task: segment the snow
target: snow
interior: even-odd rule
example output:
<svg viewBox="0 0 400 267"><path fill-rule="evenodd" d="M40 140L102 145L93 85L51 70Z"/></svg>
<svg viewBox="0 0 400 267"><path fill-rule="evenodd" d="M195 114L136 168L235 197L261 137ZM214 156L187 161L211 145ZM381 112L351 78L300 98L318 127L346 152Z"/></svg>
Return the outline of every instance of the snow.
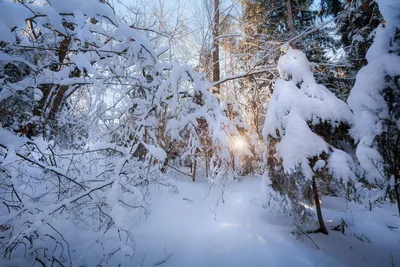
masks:
<svg viewBox="0 0 400 267"><path fill-rule="evenodd" d="M119 198L121 195L121 186L119 183L119 179L117 179L113 182L112 186L107 195L106 202L110 207L114 207L118 202Z"/></svg>
<svg viewBox="0 0 400 267"><path fill-rule="evenodd" d="M32 16L32 12L25 8L21 5L16 5L10 0L4 0L0 2L0 41L11 43L15 42L15 36L10 32L15 27L25 27L25 18Z"/></svg>
<svg viewBox="0 0 400 267"><path fill-rule="evenodd" d="M8 27L1 21L0 22L0 41L8 42L9 43L13 43L15 41L15 37L14 36L10 31Z"/></svg>
<svg viewBox="0 0 400 267"><path fill-rule="evenodd" d="M356 81L347 101L349 106L354 113L355 119L354 125L350 132L351 135L358 144L357 149L357 156L362 167L365 171L366 178L372 182L381 179L382 170L382 157L377 151L374 143L375 137L380 135L384 130L383 125L385 120L389 119L389 110L383 95L383 91L386 87L386 76L394 77L400 73L400 57L395 53L390 53L391 45L392 40L396 33L396 29L400 26L400 20L398 14L400 14L400 10L398 2L394 1L378 1L379 7L386 20L386 26L380 25L377 30L375 39L368 51L366 57L369 63L359 71L356 77Z"/></svg>
<svg viewBox="0 0 400 267"><path fill-rule="evenodd" d="M10 0L4 0L0 2L0 41L11 43L15 42L15 38L11 31L14 27L23 28L26 26L25 19L30 18L37 14L47 15L47 18L52 25L53 28L66 35L66 30L62 25L63 16L60 14L66 14L73 13L76 17L76 22L80 23L84 22L83 12L78 10L85 10L85 15L92 17L96 17L101 16L105 17L109 20L114 21L115 17L112 9L107 5L96 0L84 0L86 1L74 0L63 1L55 0L49 0L47 5L44 5L38 1L33 3L17 4ZM81 33L80 38L84 37ZM86 33L89 33L86 28Z"/></svg>
<svg viewBox="0 0 400 267"><path fill-rule="evenodd" d="M78 53L70 56L71 62L75 63L77 67L81 70L83 70L85 69L91 73L96 74L97 72L93 67L91 63L90 62L90 54L88 53Z"/></svg>
<svg viewBox="0 0 400 267"><path fill-rule="evenodd" d="M343 151L342 150L334 149L334 150L329 157L327 166L329 170L329 173L333 175L333 176L343 180L343 182L347 183L349 181L354 181L356 180L355 173L355 165L350 155Z"/></svg>
<svg viewBox="0 0 400 267"><path fill-rule="evenodd" d="M400 5L399 1L395 0L378 0L379 8L380 11L384 17L386 21L387 25L389 25L389 27L396 27L400 28L400 16L399 18L400 10Z"/></svg>
<svg viewBox="0 0 400 267"><path fill-rule="evenodd" d="M55 0L49 0L51 7L55 10L60 13L72 13L76 10L84 10L87 16L92 17L96 17L97 15L101 15L109 17L110 19L114 19L114 15L112 10L109 6L105 4L96 0L84 0L86 1L74 0L63 1Z"/></svg>
<svg viewBox="0 0 400 267"><path fill-rule="evenodd" d="M120 147L113 143L102 142L98 142L94 144L89 146L88 149L90 151L101 150L105 150L109 149L117 151L125 155L126 151L123 147Z"/></svg>
<svg viewBox="0 0 400 267"><path fill-rule="evenodd" d="M165 151L160 147L157 147L153 145L147 145L146 143L145 147L148 149L149 153L150 154L157 159L161 161L164 161L166 159L167 155Z"/></svg>
<svg viewBox="0 0 400 267"><path fill-rule="evenodd" d="M372 182L377 179L379 180L382 176L382 166L383 158L379 153L372 145L372 141L365 137L360 140L357 146L356 155L361 167L365 170L365 174L367 179Z"/></svg>
<svg viewBox="0 0 400 267"><path fill-rule="evenodd" d="M331 146L326 143L325 140L313 132L308 124L316 125L323 122L329 123L333 128L338 126L340 122L352 125L353 121L353 115L346 103L339 99L323 85L317 84L312 73L309 69L309 63L304 53L289 47L285 47L286 54L279 59L278 65L281 78L276 81L274 91L269 104L262 134L266 141L269 136L280 139L276 147L278 155L282 158L284 170L289 173L296 171L299 166L307 179L311 179L314 173L309 164L309 159L315 156L319 156L323 153L329 154ZM337 173L343 176L343 174L336 171L331 171L332 175ZM333 167L332 164L328 164L327 167ZM342 160L341 164L348 161ZM331 159L331 163L335 161ZM335 154L334 158L337 159Z"/></svg>
<svg viewBox="0 0 400 267"><path fill-rule="evenodd" d="M325 161L320 159L321 160L316 160L318 161L314 164L313 169L314 171L321 170L326 166L326 162Z"/></svg>
<svg viewBox="0 0 400 267"><path fill-rule="evenodd" d="M31 123L47 119L47 112L63 88L48 85L70 85L54 122L60 126L53 129L51 124L34 130L44 134L28 139L0 126L0 170L1 176L0 237L4 259L11 257L4 265L38 266L34 259L40 253L49 253L37 257L49 261L55 255L69 266L120 266L160 266L378 266L390 261L389 252L400 250L399 221L394 206L384 204L369 211L377 196L375 189L367 189L358 183L356 189L369 196L360 203L347 202L344 198L330 197L322 199L324 216L329 229L346 222L345 234L329 230L329 235L309 234L316 245L306 236L297 241L291 234L294 219L274 213L272 208L262 208L267 200L271 207L286 208L272 198L264 199L271 190L267 172L261 177L237 177L230 164L240 155L254 156L247 142L255 144L255 156L262 153L265 144L255 135L254 139L241 138L236 127L251 128L238 117L228 120L215 95L208 92L211 85L203 74L196 73L189 65L160 60L156 54L167 51L143 31L138 31L126 23L119 23L107 1L89 0L55 0L24 2L0 0L0 41L6 42L0 60L5 63L25 63L31 70L20 81L10 82L4 77L0 98L4 102L16 92L32 88L34 101L43 100L44 108L31 100L27 108L41 114L31 120L13 116L16 132L27 133ZM355 126L350 133L359 143L356 154L360 163L372 178L380 175L375 165L383 160L372 144L375 136L382 132L381 120L387 118L388 110L380 93L386 73L393 76L400 73L400 57L389 53L391 40L400 20L398 16L400 5L394 0L378 1L388 25L377 30L377 38L367 55L369 63L359 74L349 102L351 109L324 86L316 83L305 54L285 44L278 66L280 74L269 104L263 136L280 139L276 147L285 171L289 173L300 169L309 180L315 172L326 168L331 175L346 182L354 179L355 165L350 155L334 147L313 131L313 126L326 122L333 128L342 123ZM195 151L205 152L201 134L209 134L213 147L209 178L199 169L194 184L188 176L177 177L172 167L162 174L159 167L169 156L166 152L177 141L183 159L194 156ZM33 25L39 34L37 40L23 31L28 17L35 17ZM70 49L64 58L54 51L67 36L74 36L67 42ZM198 131L199 118L205 118L208 128L206 133ZM309 159L325 153L327 157L310 167ZM70 143L77 131L84 137L79 145ZM197 104L193 97L201 93L203 105ZM76 78L76 69L85 70L85 75ZM393 253L394 262L400 262L400 254ZM68 152L62 145L80 148ZM237 103L233 103L233 112L240 112ZM23 49L24 44L38 49ZM315 208L307 206L313 215ZM53 65L61 60L66 64ZM273 192L276 198L286 199ZM62 25L63 20L73 26Z"/></svg>
<svg viewBox="0 0 400 267"><path fill-rule="evenodd" d="M112 207L112 209L110 215L113 219L113 221L118 229L128 230L131 226L132 222L127 221L125 216L127 213L126 209L119 204L120 203L115 203Z"/></svg>
<svg viewBox="0 0 400 267"><path fill-rule="evenodd" d="M15 150L19 148L28 141L26 138L21 138L17 136L13 133L1 127L0 128L0 145L6 146L7 148Z"/></svg>
<svg viewBox="0 0 400 267"><path fill-rule="evenodd" d="M320 137L311 131L306 122L296 113L291 112L287 117L287 127L284 135L281 141L277 146L277 151L283 160L283 165L286 171L295 171L298 164L300 164L305 173L305 176L311 179L313 174L309 166L309 162L308 158L321 154L324 152L328 152L328 147L325 141Z"/></svg>
<svg viewBox="0 0 400 267"><path fill-rule="evenodd" d="M355 126L352 131L352 136L357 140L364 136L370 136L379 135L383 129L380 121L388 116L388 109L385 101L381 93L385 86L385 76L391 74L400 72L400 57L392 54L388 54L388 48L387 46L385 55L381 55L360 70L356 78L356 82L347 101L357 118L355 122Z"/></svg>
<svg viewBox="0 0 400 267"><path fill-rule="evenodd" d="M384 27L381 25L379 25L376 31L376 33L374 41L370 48L368 50L366 55L366 59L370 62L380 59L380 57L387 55L390 46L391 40L395 33L395 28L393 27Z"/></svg>
<svg viewBox="0 0 400 267"><path fill-rule="evenodd" d="M7 154L5 158L1 163L2 166L5 166L14 162L18 159L14 150L10 149L7 152Z"/></svg>
<svg viewBox="0 0 400 267"><path fill-rule="evenodd" d="M329 235L315 234L310 235L322 250L318 250L306 236L303 241L297 240L291 235L292 222L290 217L283 217L261 207L261 201L263 194L260 190L261 177L244 177L242 182L234 181L223 194L224 204L220 200L221 188L214 188L210 190L205 177L199 177L196 183L192 183L187 177L176 183L179 193L162 191L154 201L150 211L150 216L135 229L138 244L134 258L126 262L126 266L152 266L165 260L161 266L209 267L226 266L232 267L247 266L257 267L268 266L300 266L324 266L373 267L389 263L389 253L400 250L400 232L393 232L385 225L400 226L390 212L395 212L392 207L388 210L378 209L377 211L382 217L377 217L363 207L357 206L338 198L327 198L322 200L325 207L323 211L328 222L328 227L340 224L342 217L346 220L354 234L364 234L370 239L371 243L361 241L353 234L331 231ZM394 253L395 262L400 261L400 255Z"/></svg>

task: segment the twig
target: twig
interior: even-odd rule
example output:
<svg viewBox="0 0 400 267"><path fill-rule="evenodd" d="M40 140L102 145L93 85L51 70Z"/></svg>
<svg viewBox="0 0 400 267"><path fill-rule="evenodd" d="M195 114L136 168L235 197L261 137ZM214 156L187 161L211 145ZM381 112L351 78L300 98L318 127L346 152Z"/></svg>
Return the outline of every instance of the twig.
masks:
<svg viewBox="0 0 400 267"><path fill-rule="evenodd" d="M295 222L294 224L302 233L308 237L317 248L319 251L320 249L320 248L308 234L302 230L300 226L298 226Z"/></svg>
<svg viewBox="0 0 400 267"><path fill-rule="evenodd" d="M321 29L325 27L329 24L333 22L337 19L344 15L343 14L339 14L339 15L325 22L320 25L309 30L306 30L303 32L288 40L286 43L291 43L297 41L297 39L301 38ZM249 73L251 72L265 60L270 54L268 53L261 59L257 62L249 69L247 73ZM280 46L279 46L273 50L272 53L280 50ZM284 44L283 42L282 45Z"/></svg>
<svg viewBox="0 0 400 267"><path fill-rule="evenodd" d="M69 204L77 202L80 199L86 196L88 196L93 192L99 190L103 188L111 185L114 183L115 179L110 179L110 180L103 183L94 188L92 188L88 191L85 191L78 195L69 199L64 200L64 201L57 206L56 206L52 212L48 213L50 215L65 207Z"/></svg>
<svg viewBox="0 0 400 267"><path fill-rule="evenodd" d="M72 178L58 171L53 167L47 166L35 161L35 160L30 159L27 157L15 151L15 154L19 157L27 161L44 169L55 173L56 174L61 176L74 183L80 187L84 190L86 190L88 187L81 184ZM7 147L1 144L0 143L0 147L7 149Z"/></svg>
<svg viewBox="0 0 400 267"><path fill-rule="evenodd" d="M390 265L391 267L395 267L395 264L393 254L393 250L391 250L390 254L389 252Z"/></svg>
<svg viewBox="0 0 400 267"><path fill-rule="evenodd" d="M192 177L192 175L186 173L181 171L173 166L169 164L165 164L168 166L178 172L184 175L188 175L186 176Z"/></svg>
<svg viewBox="0 0 400 267"><path fill-rule="evenodd" d="M41 264L42 266L46 267L46 266L42 260L41 260L37 257L35 257L35 260Z"/></svg>
<svg viewBox="0 0 400 267"><path fill-rule="evenodd" d="M62 234L50 224L49 223L45 223L54 230L63 240L66 244L67 246L67 250L70 263L72 266L72 260L70 250L69 244ZM52 258L55 260L57 260L54 257Z"/></svg>
<svg viewBox="0 0 400 267"><path fill-rule="evenodd" d="M186 200L188 202L193 203L194 201L190 199L186 198L182 198L182 200Z"/></svg>
<svg viewBox="0 0 400 267"><path fill-rule="evenodd" d="M218 84L224 83L231 80L246 78L248 76L261 73L267 72L271 72L277 69L275 68L265 68L267 69L262 69L248 72L241 74L236 75L227 77L218 81L213 83L212 85L215 86L220 85Z"/></svg>
<svg viewBox="0 0 400 267"><path fill-rule="evenodd" d="M144 254L144 255L141 262L141 267L143 267L144 260L146 256L146 254Z"/></svg>
<svg viewBox="0 0 400 267"><path fill-rule="evenodd" d="M155 264L154 265L154 266L158 266L167 262L168 259L172 256L174 255L172 254L171 254L168 256L163 260Z"/></svg>

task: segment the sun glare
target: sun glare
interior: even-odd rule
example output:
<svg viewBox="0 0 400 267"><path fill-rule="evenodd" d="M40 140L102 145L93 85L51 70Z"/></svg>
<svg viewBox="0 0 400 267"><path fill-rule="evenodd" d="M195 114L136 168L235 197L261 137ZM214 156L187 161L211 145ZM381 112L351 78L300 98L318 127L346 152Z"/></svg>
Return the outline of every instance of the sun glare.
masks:
<svg viewBox="0 0 400 267"><path fill-rule="evenodd" d="M246 145L246 141L241 137L237 137L234 142L234 147L239 150L245 149L244 148Z"/></svg>

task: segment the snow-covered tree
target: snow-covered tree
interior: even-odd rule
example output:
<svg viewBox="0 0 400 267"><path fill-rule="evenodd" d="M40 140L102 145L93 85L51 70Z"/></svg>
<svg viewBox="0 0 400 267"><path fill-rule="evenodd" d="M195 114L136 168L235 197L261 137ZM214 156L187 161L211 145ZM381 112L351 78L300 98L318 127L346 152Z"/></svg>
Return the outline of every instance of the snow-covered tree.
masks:
<svg viewBox="0 0 400 267"><path fill-rule="evenodd" d="M275 84L275 88L268 107L263 132L263 136L267 143L268 147L266 158L267 162L267 170L266 179L271 180L267 183L281 194L294 211L304 217L307 204L315 203L318 219L320 232L327 234L328 232L323 221L320 200L320 196L334 190L336 194L340 194L340 188L345 186L348 181L354 178L354 169L352 157L344 151L347 137L347 130L353 121L353 115L346 103L339 99L323 85L317 84L313 75L309 68L309 64L305 54L286 45L283 47L285 53L279 60L278 65L281 77Z"/></svg>
<svg viewBox="0 0 400 267"><path fill-rule="evenodd" d="M399 34L400 24L400 3L396 1L378 1L380 11L386 22L378 27L374 41L367 53L366 57L368 64L359 71L356 77L356 82L348 99L348 103L355 115L355 123L350 133L358 143L357 150L357 158L365 171L364 175L369 183L378 184L380 188L384 188L384 198L388 195L392 200L396 200L400 214L400 106L400 38Z"/></svg>
<svg viewBox="0 0 400 267"><path fill-rule="evenodd" d="M12 262L21 261L15 265L52 264L73 266L83 264L92 265L105 264L116 266L133 255L135 247L132 227L142 215L147 215L149 187L159 185L171 186L162 173L175 157L185 155L192 156L198 150L204 150L203 133L214 147L212 157L225 162L230 162L229 148L230 144L229 121L221 112L217 98L208 91L211 85L202 74L197 73L188 65L161 59L166 50L150 41L148 33L120 21L107 1L6 1L0 1L0 109L5 116L0 118L0 194L3 204L0 209L1 242L0 249L3 258ZM220 164L222 173L226 173L226 165ZM207 128L199 135L198 127ZM199 125L199 121L207 122Z"/></svg>
<svg viewBox="0 0 400 267"><path fill-rule="evenodd" d="M122 39L115 36L110 30L116 27L113 10L104 2L94 0L83 3L76 1L68 3L60 1L52 1L43 4L39 1L2 1L1 6L2 11L1 28L1 47L3 55L2 62L8 68L3 74L1 100L5 99L11 96L32 107L30 111L19 112L23 117L12 123L12 127L15 131L28 136L34 136L40 134L48 135L61 125L54 120L59 117L61 110L69 105L68 100L76 96L78 91L86 89L97 80L104 84L109 84L109 72L104 70L111 59L129 47L129 42L122 43ZM68 124L65 117L63 125ZM120 46L113 49L113 45ZM96 71L102 69L103 73Z"/></svg>

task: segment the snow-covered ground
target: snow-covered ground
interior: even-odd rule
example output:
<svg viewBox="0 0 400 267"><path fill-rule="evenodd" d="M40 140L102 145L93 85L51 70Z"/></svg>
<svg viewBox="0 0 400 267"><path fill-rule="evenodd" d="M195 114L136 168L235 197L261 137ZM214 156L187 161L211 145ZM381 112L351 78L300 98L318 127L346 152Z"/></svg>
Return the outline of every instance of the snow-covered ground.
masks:
<svg viewBox="0 0 400 267"><path fill-rule="evenodd" d="M323 199L324 215L328 228L339 224L343 217L349 226L344 236L341 232L330 231L329 236L313 233L311 237L320 248L320 251L306 236L303 241L297 240L291 235L292 225L290 217L283 217L261 207L261 177L247 177L241 182L233 182L224 194L222 201L220 188L210 188L205 178L200 178L193 184L188 177L184 177L176 183L179 192L172 190L160 190L157 199L153 198L148 218L142 221L135 231L137 249L135 257L126 261L126 266L165 266L188 267L259 266L278 267L293 266L336 266L391 267L391 257L395 266L400 265L400 221L393 206L387 210L381 209L371 214L363 205L356 205L337 198ZM398 228L390 231L388 225Z"/></svg>

